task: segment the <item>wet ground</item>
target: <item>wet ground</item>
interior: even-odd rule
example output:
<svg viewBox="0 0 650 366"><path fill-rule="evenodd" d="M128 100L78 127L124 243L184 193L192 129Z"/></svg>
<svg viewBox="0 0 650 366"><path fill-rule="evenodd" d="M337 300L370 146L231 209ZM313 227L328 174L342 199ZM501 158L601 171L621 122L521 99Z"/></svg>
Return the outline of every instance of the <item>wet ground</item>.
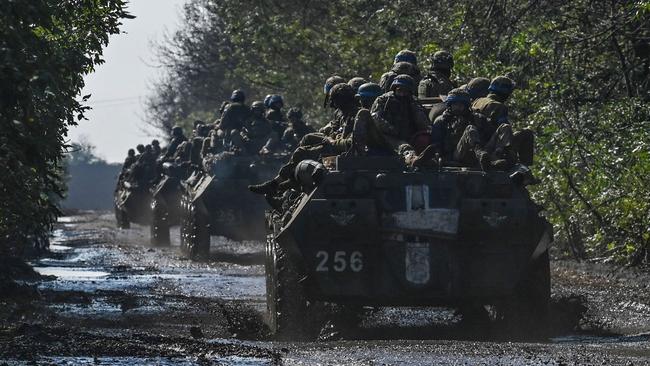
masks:
<svg viewBox="0 0 650 366"><path fill-rule="evenodd" d="M25 285L0 301L0 365L28 365L37 364L72 365L456 365L650 365L650 273L604 265L558 261L552 262L553 294L551 336L539 339L505 333L495 325L467 324L449 309L376 309L362 318L358 327L348 328L333 315L332 320L322 328L320 340L308 342L278 342L269 338L265 324L263 244L258 242L237 243L213 236L210 261L200 263L189 261L178 251L178 238L170 248L150 248L148 229L140 227L124 230L116 230L111 214L87 214L61 218L54 234L50 254L31 264L43 279L23 281ZM177 229L171 237L179 238Z"/></svg>

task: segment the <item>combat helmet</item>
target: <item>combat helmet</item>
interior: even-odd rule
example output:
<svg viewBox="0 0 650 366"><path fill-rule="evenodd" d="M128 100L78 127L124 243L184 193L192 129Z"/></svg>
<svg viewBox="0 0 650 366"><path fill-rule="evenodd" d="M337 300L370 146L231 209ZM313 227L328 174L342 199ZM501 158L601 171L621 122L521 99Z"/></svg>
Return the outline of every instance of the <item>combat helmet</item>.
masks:
<svg viewBox="0 0 650 366"><path fill-rule="evenodd" d="M265 108L265 103L262 101L254 101L251 105L251 111L259 111L264 112Z"/></svg>
<svg viewBox="0 0 650 366"><path fill-rule="evenodd" d="M171 131L172 136L177 137L179 137L183 135L183 129L179 126L174 126Z"/></svg>
<svg viewBox="0 0 650 366"><path fill-rule="evenodd" d="M488 93L488 89L491 83L489 79L484 77L478 77L470 80L468 84L465 86L467 91L472 99L476 99L481 97L485 97Z"/></svg>
<svg viewBox="0 0 650 366"><path fill-rule="evenodd" d="M488 89L491 92L502 95L507 96L511 94L514 89L515 85L513 80L505 76L497 76L492 80Z"/></svg>
<svg viewBox="0 0 650 366"><path fill-rule="evenodd" d="M277 104L281 109L284 105L283 99L281 95L273 94L269 99L268 103L268 107L270 107Z"/></svg>
<svg viewBox="0 0 650 366"><path fill-rule="evenodd" d="M365 83L358 88L356 95L357 97L368 98L375 98L383 94L383 92L381 88L378 84L371 82L367 82L369 83Z"/></svg>
<svg viewBox="0 0 650 366"><path fill-rule="evenodd" d="M324 87L324 94L329 95L330 92L333 87L337 84L346 82L345 79L340 76L336 75L333 75L326 80Z"/></svg>
<svg viewBox="0 0 650 366"><path fill-rule="evenodd" d="M245 94L241 89L237 89L232 92L230 99L232 102L236 102L243 103L245 100Z"/></svg>
<svg viewBox="0 0 650 366"><path fill-rule="evenodd" d="M348 85L350 85L353 89L356 92L359 88L359 87L367 82L363 77L354 77L348 81Z"/></svg>
<svg viewBox="0 0 650 366"><path fill-rule="evenodd" d="M339 83L332 87L330 94L330 102L332 107L337 107L348 104L354 102L355 93L352 87L346 83Z"/></svg>
<svg viewBox="0 0 650 366"><path fill-rule="evenodd" d="M432 70L433 69L451 70L454 65L453 56L448 51L442 50L434 53L430 58Z"/></svg>
<svg viewBox="0 0 650 366"><path fill-rule="evenodd" d="M401 74L401 75L396 76L391 85L390 89L393 91L398 87L402 87L406 88L409 92L413 94L415 91L415 83L414 79L410 76L405 74Z"/></svg>
<svg viewBox="0 0 650 366"><path fill-rule="evenodd" d="M448 106L454 103L462 103L469 107L471 102L470 95L465 88L454 88L449 92L444 100Z"/></svg>
<svg viewBox="0 0 650 366"><path fill-rule="evenodd" d="M417 60L416 53L407 49L406 49L399 51L396 55L394 59L394 63L403 62L407 62L413 65L417 65Z"/></svg>

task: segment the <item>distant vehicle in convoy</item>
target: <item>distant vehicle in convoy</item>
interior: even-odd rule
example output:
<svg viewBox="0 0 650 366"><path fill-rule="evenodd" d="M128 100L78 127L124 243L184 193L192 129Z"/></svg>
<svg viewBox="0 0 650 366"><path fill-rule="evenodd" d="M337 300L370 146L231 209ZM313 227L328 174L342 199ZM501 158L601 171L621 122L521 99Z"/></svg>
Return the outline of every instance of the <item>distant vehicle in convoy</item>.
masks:
<svg viewBox="0 0 650 366"><path fill-rule="evenodd" d="M151 215L150 236L152 245L170 245L170 227L176 225L180 224L182 190L183 188L181 183L186 174L188 169L180 164L168 162L162 164L163 175L158 183L152 188L151 211Z"/></svg>
<svg viewBox="0 0 650 366"><path fill-rule="evenodd" d="M266 276L269 323L272 333L281 338L291 338L308 333L309 309L318 302L334 303L345 306L447 306L464 310L494 304L499 318L517 325L543 324L547 314L550 294L550 278L548 249L553 239L552 226L540 214L541 208L533 202L518 175L500 171L485 171L459 167L445 167L429 171L407 171L401 159L382 157L350 157L338 156L334 167L328 170L318 185L306 181L304 193L297 193L285 212L267 211Z"/></svg>
<svg viewBox="0 0 650 366"><path fill-rule="evenodd" d="M289 156L285 153L277 154L242 156L223 154L211 163L210 175L203 172L193 174L190 178L182 182L183 192L181 199L181 249L193 259L206 258L209 253L211 235L222 236L235 240L263 240L266 232L263 217L267 204L263 197L251 193L246 186L250 184L272 178Z"/></svg>
<svg viewBox="0 0 650 366"><path fill-rule="evenodd" d="M129 180L125 180L119 179L114 195L114 209L118 228L129 228L131 223L135 223L148 226L151 222L151 194L149 187L141 185L136 182Z"/></svg>

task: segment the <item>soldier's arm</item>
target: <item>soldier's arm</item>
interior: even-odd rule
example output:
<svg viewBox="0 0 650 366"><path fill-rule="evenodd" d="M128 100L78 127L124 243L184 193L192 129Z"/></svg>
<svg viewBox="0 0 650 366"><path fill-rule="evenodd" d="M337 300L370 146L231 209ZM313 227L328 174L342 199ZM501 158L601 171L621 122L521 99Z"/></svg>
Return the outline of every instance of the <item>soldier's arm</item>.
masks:
<svg viewBox="0 0 650 366"><path fill-rule="evenodd" d="M385 117L385 110L386 104L388 100L385 98L379 97L374 103L371 110L371 114L373 118L375 125L379 131L385 134L394 136L398 135L397 129Z"/></svg>
<svg viewBox="0 0 650 366"><path fill-rule="evenodd" d="M420 81L418 88L418 96L419 98L423 98L430 97L431 82L427 79L424 79Z"/></svg>

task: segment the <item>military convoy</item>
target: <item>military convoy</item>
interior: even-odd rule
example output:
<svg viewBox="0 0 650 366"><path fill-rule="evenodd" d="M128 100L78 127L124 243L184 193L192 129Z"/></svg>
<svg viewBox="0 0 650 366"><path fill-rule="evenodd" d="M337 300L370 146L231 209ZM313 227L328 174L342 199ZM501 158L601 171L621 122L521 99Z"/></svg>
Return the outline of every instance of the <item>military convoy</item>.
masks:
<svg viewBox="0 0 650 366"><path fill-rule="evenodd" d="M479 170L459 167L444 167L429 171L407 171L401 159L381 157L339 157L317 187L306 185L303 193L297 194L287 212L269 211L266 216L268 231L266 249L267 307L271 332L279 337L290 338L308 334L308 313L315 303L325 302L351 306L448 306L464 309L495 305L500 317L513 323L523 324L524 319L543 320L546 316L550 294L550 281L548 249L553 237L551 225L539 214L541 209L531 199L524 185L508 172Z"/></svg>

